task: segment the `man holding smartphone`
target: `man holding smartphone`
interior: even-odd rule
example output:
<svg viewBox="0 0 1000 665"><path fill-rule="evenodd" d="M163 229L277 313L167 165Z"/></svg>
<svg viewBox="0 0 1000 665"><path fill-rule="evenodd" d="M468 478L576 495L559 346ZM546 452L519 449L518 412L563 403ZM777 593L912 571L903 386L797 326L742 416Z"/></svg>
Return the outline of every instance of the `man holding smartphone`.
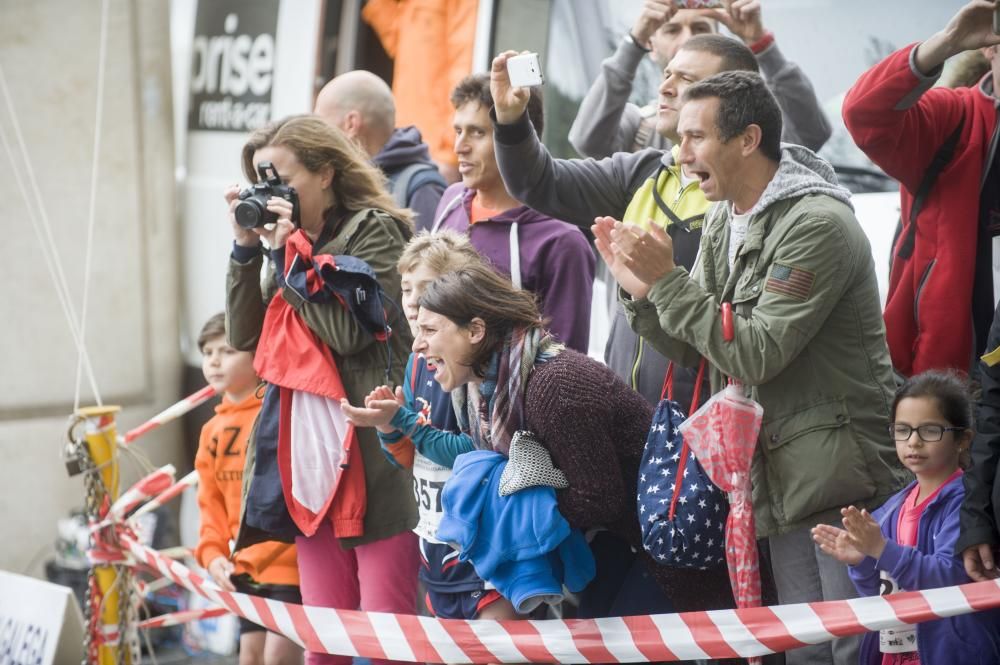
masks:
<svg viewBox="0 0 1000 665"><path fill-rule="evenodd" d="M979 374L983 392L972 451L973 465L964 475L966 494L961 515L962 532L954 550L962 552L967 573L974 581L999 578L995 549L1000 543L998 527L1000 440L1000 365L996 348L1000 326L994 318L994 332L987 336L994 308L992 243L1000 231L1000 135L997 112L1000 83L1000 40L995 29L1000 2L975 0L962 7L943 29L922 42L899 50L864 74L847 95L843 109L845 121L856 143L877 164L901 183L901 214L906 223L894 250L885 322L893 364L905 376L936 368L952 368ZM974 88L932 88L948 57L980 48L992 67ZM921 184L935 160L939 177L929 189ZM951 160L939 160L943 145L951 143ZM969 358L982 356L982 365L970 367Z"/></svg>
<svg viewBox="0 0 1000 665"><path fill-rule="evenodd" d="M665 66L692 36L717 33L719 23L745 43L755 55L761 72L777 99L783 115L783 140L818 151L831 135L831 128L808 79L798 66L786 60L775 42L773 33L764 28L759 0L717 0L715 9L686 9L686 0L645 0L639 15L613 54L602 63L601 71L583 100L569 133L570 144L582 155L600 159L620 151L632 152L647 147L669 149L669 141L655 130L657 105L655 100L642 107L628 102L636 73L644 57L648 55L660 70Z"/></svg>

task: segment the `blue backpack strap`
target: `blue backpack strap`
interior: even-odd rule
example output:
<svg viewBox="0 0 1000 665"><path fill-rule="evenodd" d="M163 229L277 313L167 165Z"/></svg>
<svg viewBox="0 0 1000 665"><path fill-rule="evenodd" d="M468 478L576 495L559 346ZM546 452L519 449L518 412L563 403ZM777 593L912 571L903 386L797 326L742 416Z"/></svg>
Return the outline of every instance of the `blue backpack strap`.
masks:
<svg viewBox="0 0 1000 665"><path fill-rule="evenodd" d="M407 202L411 199L419 189L429 184L437 184L443 189L448 186L436 166L427 164L425 168L416 172L411 179L407 191Z"/></svg>
<svg viewBox="0 0 1000 665"><path fill-rule="evenodd" d="M444 187L446 183L435 165L423 162L416 162L405 167L391 177L392 185L392 194L397 204L406 208L411 198L420 187L430 183L435 182Z"/></svg>

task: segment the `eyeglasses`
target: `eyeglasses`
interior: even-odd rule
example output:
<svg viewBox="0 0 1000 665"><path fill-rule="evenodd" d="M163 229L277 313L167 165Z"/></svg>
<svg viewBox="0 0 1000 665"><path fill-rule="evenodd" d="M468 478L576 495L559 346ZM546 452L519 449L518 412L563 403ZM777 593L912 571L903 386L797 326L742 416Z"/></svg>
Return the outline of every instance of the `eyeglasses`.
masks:
<svg viewBox="0 0 1000 665"><path fill-rule="evenodd" d="M915 430L920 439L925 442L938 442L943 438L944 432L950 431L959 432L964 431L965 428L959 427L946 427L935 424L926 424L915 428L905 424L891 423L888 428L890 434L895 441L907 441Z"/></svg>

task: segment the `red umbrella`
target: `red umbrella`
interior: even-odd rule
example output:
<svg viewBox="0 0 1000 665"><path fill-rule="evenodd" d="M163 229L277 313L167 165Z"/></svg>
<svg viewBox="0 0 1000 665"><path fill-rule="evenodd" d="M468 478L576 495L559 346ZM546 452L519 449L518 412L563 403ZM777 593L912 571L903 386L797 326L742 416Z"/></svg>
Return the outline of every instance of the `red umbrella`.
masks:
<svg viewBox="0 0 1000 665"><path fill-rule="evenodd" d="M714 395L679 427L682 436L712 481L729 496L730 510L726 526L726 551L729 573L735 599L739 608L760 606L761 597L758 554L752 504L750 469L763 415L763 407L755 401L744 397L741 385L731 381L727 388ZM732 338L731 311L727 302L722 308L724 337L729 342Z"/></svg>

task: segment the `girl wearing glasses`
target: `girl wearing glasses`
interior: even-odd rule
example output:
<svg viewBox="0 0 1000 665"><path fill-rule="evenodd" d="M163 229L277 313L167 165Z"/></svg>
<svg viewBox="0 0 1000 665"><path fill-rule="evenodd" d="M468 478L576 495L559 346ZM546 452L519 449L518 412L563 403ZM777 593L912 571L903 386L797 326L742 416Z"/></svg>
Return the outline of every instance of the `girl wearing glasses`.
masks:
<svg viewBox="0 0 1000 665"><path fill-rule="evenodd" d="M862 596L951 586L970 582L954 545L959 533L959 511L964 495L962 475L972 437L972 411L965 381L952 373L930 371L910 378L896 394L893 406L894 421L888 425L888 433L894 440L900 461L917 479L872 513L849 506L842 510L844 528L821 524L812 529L813 538L823 551L848 565L851 578ZM930 621L918 625L866 634L860 646L861 665L884 665L952 663L1000 663L1000 611L992 610Z"/></svg>

